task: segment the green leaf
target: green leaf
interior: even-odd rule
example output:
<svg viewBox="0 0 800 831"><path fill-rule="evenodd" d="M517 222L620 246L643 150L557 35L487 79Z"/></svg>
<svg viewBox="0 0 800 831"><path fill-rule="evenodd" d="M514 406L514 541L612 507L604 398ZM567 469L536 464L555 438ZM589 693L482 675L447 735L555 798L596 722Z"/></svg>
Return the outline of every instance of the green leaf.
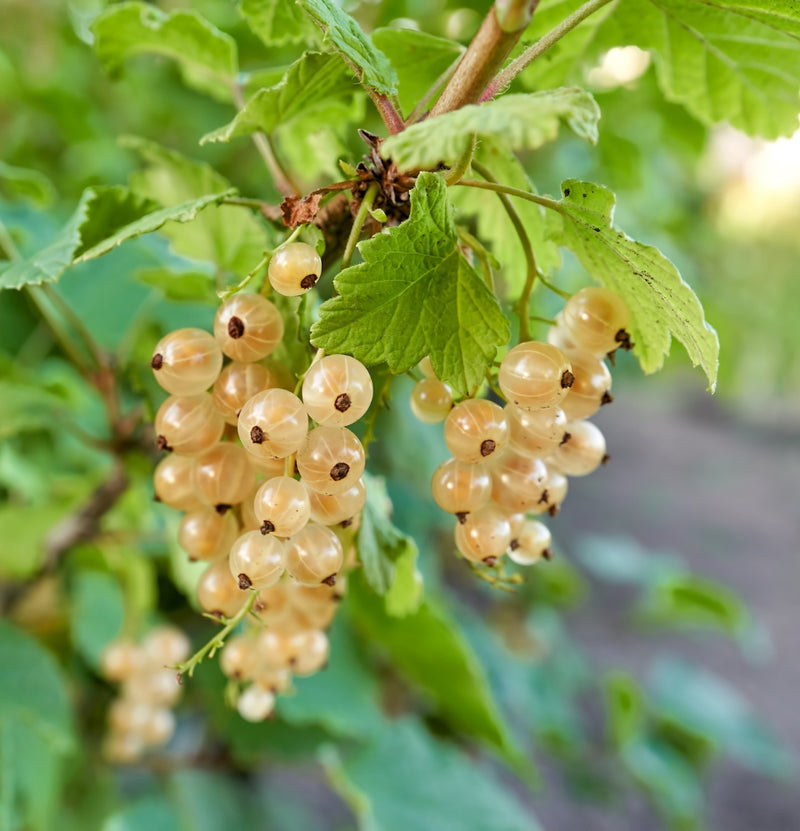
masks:
<svg viewBox="0 0 800 831"><path fill-rule="evenodd" d="M364 475L367 486L367 501L363 509L357 539L358 556L364 570L364 575L371 588L379 594L384 595L394 588L390 614L400 612L400 616L413 612L418 606L421 599L421 584L414 574L418 550L414 540L397 529L391 521L392 507L383 478ZM396 585L401 561L402 565L401 585ZM410 567L410 579L408 573Z"/></svg>
<svg viewBox="0 0 800 831"><path fill-rule="evenodd" d="M160 54L177 61L185 82L190 86L223 99L231 99L230 86L235 80L238 69L236 42L194 11L176 11L168 14L148 3L126 2L113 5L97 17L91 27L95 37L94 49L110 74L118 75L125 61L131 57L145 53Z"/></svg>
<svg viewBox="0 0 800 831"><path fill-rule="evenodd" d="M190 222L205 208L218 203L235 191L230 189L219 193L209 194L152 212L152 202L135 198L125 187L86 189L73 216L50 244L29 258L14 262L0 273L0 289L11 288L19 289L26 285L33 285L57 281L71 265L99 257L127 240L158 230L169 221L180 223Z"/></svg>
<svg viewBox="0 0 800 831"><path fill-rule="evenodd" d="M151 269L144 269L136 272L135 277L141 283L161 290L165 298L172 301L199 302L211 305L217 305L219 301L214 288L214 280L212 275L199 271L177 272L165 266Z"/></svg>
<svg viewBox="0 0 800 831"><path fill-rule="evenodd" d="M714 742L718 749L731 754L738 761L755 772L778 777L787 778L796 772L796 760L739 693L722 679L700 668L689 664L680 659L667 657L657 661L650 674L650 704L657 716Z"/></svg>
<svg viewBox="0 0 800 831"><path fill-rule="evenodd" d="M142 798L129 804L109 817L102 826L102 831L174 831L181 826L179 818L174 809L165 798L153 796Z"/></svg>
<svg viewBox="0 0 800 831"><path fill-rule="evenodd" d="M750 134L773 138L792 134L797 128L800 75L800 12L795 0L711 0L707 2L692 0L627 0L617 6L614 17L624 42L654 51L660 84L667 98L681 103L695 116L708 125L725 121Z"/></svg>
<svg viewBox="0 0 800 831"><path fill-rule="evenodd" d="M498 751L514 764L519 764L519 753L493 698L481 665L460 632L457 624L444 609L426 599L415 613L401 619L389 616L380 598L365 583L360 575L353 573L348 579L348 597L345 608L354 624L366 640L374 642L388 654L395 669L411 683L429 695L440 717L453 728L475 738Z"/></svg>
<svg viewBox="0 0 800 831"><path fill-rule="evenodd" d="M751 616L745 602L731 590L717 582L689 574L666 575L657 582L651 585L636 610L638 615L651 624L682 628L715 630L736 638L745 639L752 624Z"/></svg>
<svg viewBox="0 0 800 831"><path fill-rule="evenodd" d="M684 345L693 365L700 365L708 378L710 389L714 389L717 377L719 344L715 331L706 323L700 302L690 287L684 282L675 266L656 248L633 240L612 226L615 196L604 187L576 180L567 180L562 185L563 197L556 208L563 218L563 229L556 240L571 250L594 279L611 289L624 299L631 313L630 333L635 344L634 351L644 371L650 373L659 370L669 349L672 335Z"/></svg>
<svg viewBox="0 0 800 831"><path fill-rule="evenodd" d="M629 774L649 796L656 808L668 821L671 827L683 831L693 831L702 827L703 795L697 776L687 761L671 746L654 739L642 739L625 744L621 750L620 756Z"/></svg>
<svg viewBox="0 0 800 831"><path fill-rule="evenodd" d="M350 737L368 739L379 726L381 718L378 700L379 694L376 677L365 665L358 653L353 634L343 619L343 615L338 615L329 633L330 645L330 663L324 670L310 677L294 679L295 694L279 697L277 707L278 716L294 725L319 726L332 736Z"/></svg>
<svg viewBox="0 0 800 831"><path fill-rule="evenodd" d="M522 291L527 275L527 264L519 237L512 223L505 216L498 222L498 214L504 213L497 194L477 188L452 188L451 193L459 222L462 218L475 217L478 238L486 244L502 266L501 278L506 288L506 296L513 300ZM552 223L552 213L531 202L518 200L515 207L532 246L538 268L548 275L561 266L560 248L548 237L548 230ZM523 167L510 149L502 140L486 137L476 149L475 158L487 167L496 180L504 184L531 192L535 192Z"/></svg>
<svg viewBox="0 0 800 831"><path fill-rule="evenodd" d="M388 57L398 76L399 101L405 112L409 113L432 86L464 52L464 47L459 43L413 29L382 28L372 32L372 41ZM428 103L434 103L435 98Z"/></svg>
<svg viewBox="0 0 800 831"><path fill-rule="evenodd" d="M360 828L366 831L404 831L422 827L444 831L537 831L540 827L534 817L497 780L488 769L453 746L435 738L415 720L403 719L387 723L375 735L371 745L342 759L330 753L323 758L333 785L358 814Z"/></svg>
<svg viewBox="0 0 800 831"><path fill-rule="evenodd" d="M511 94L481 105L469 105L455 111L428 119L386 139L381 148L382 154L392 159L401 169L434 168L440 164L452 165L464 155L472 141L472 137L501 139L512 149L536 149L557 138L562 120L580 137L593 143L597 142L597 124L600 117L600 111L593 97L586 91L575 88L561 88L528 94Z"/></svg>
<svg viewBox="0 0 800 831"><path fill-rule="evenodd" d="M608 672L603 679L602 686L606 706L608 727L614 745L619 748L639 738L644 731L645 719L644 697L641 689L634 678L628 674L620 671Z"/></svg>
<svg viewBox="0 0 800 831"><path fill-rule="evenodd" d="M4 668L0 678L0 723L22 723L48 741L54 752L65 753L73 747L73 730L72 715L66 689L59 669L53 656L28 634L4 621L0 621L0 665Z"/></svg>
<svg viewBox="0 0 800 831"><path fill-rule="evenodd" d="M332 0L296 0L319 27L325 32L335 48L350 66L361 83L381 94L391 97L396 95L397 76L387 56L377 49L355 20L345 12Z"/></svg>
<svg viewBox="0 0 800 831"><path fill-rule="evenodd" d="M315 36L314 28L307 16L295 3L287 0L241 0L239 10L251 29L266 46L278 46L312 41Z"/></svg>
<svg viewBox="0 0 800 831"><path fill-rule="evenodd" d="M249 273L262 258L265 250L274 247L272 236L265 224L255 217L250 209L241 206L219 205L210 208L193 223L183 226L171 225L162 232L170 240L175 251L193 259L211 262L219 268L241 275ZM130 185L133 190L163 205L168 205L230 188L229 181L207 164L193 160L158 144L141 138L127 136L119 140L122 146L132 150L142 159L146 167L131 174Z"/></svg>
<svg viewBox="0 0 800 831"><path fill-rule="evenodd" d="M52 203L56 195L55 189L49 178L37 170L10 165L0 160L0 193L6 194L12 197L23 197L38 206L43 207Z"/></svg>
<svg viewBox="0 0 800 831"><path fill-rule="evenodd" d="M103 650L121 631L124 614L122 593L117 581L108 573L91 570L82 570L74 576L71 590L70 625L72 641L75 648L94 669L98 668Z"/></svg>
<svg viewBox="0 0 800 831"><path fill-rule="evenodd" d="M242 783L235 781L232 777L217 773L197 769L186 768L176 770L169 776L168 787L175 808L182 821L180 828L186 831L217 831L224 829L255 827L255 820L248 792Z"/></svg>
<svg viewBox="0 0 800 831"><path fill-rule="evenodd" d="M368 365L385 361L396 375L412 368L423 357L429 354L437 376L460 394L466 394L482 381L487 365L494 357L497 347L508 343L509 324L497 301L478 274L461 256L444 179L435 174L422 172L411 195L411 216L406 222L359 245L364 262L340 272L333 282L339 295L321 305L319 321L312 327L312 343L330 353L349 352Z"/></svg>
<svg viewBox="0 0 800 831"><path fill-rule="evenodd" d="M280 82L270 87L261 89L252 96L231 122L202 138L201 143L227 141L232 138L257 132L272 133L275 129L303 116L312 116L322 121L333 118L349 107L349 101L345 100L357 90L347 66L336 54L312 52L305 54L291 65Z"/></svg>
<svg viewBox="0 0 800 831"><path fill-rule="evenodd" d="M9 378L0 380L0 441L20 433L54 426L63 416L65 410L69 408L69 403L62 398L39 386Z"/></svg>

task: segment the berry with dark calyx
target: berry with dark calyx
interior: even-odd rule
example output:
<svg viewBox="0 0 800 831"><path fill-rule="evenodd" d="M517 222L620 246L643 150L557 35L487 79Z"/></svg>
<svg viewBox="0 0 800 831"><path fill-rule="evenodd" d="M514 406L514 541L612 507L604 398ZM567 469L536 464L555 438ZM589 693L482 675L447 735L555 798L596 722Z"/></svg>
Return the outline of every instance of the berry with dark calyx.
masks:
<svg viewBox="0 0 800 831"><path fill-rule="evenodd" d="M204 611L216 617L230 618L237 614L247 599L247 595L239 589L238 582L231 574L226 556L211 563L201 576L196 589L197 599L200 606Z"/></svg>
<svg viewBox="0 0 800 831"><path fill-rule="evenodd" d="M331 526L349 520L361 511L366 501L366 489L363 479L359 479L345 491L334 494L325 494L308 488L311 519L320 524Z"/></svg>
<svg viewBox="0 0 800 831"><path fill-rule="evenodd" d="M232 296L223 302L217 311L214 321L214 337L224 353L235 361L246 362L258 361L272 353L281 341L284 331L283 320L276 306L266 298L258 294L250 293L240 293Z"/></svg>
<svg viewBox="0 0 800 831"><path fill-rule="evenodd" d="M444 436L447 446L453 456L461 461L474 464L488 460L494 454L498 454L508 445L509 431L506 417L501 407L484 399L467 399L454 407L445 421Z"/></svg>
<svg viewBox="0 0 800 831"><path fill-rule="evenodd" d="M492 482L488 467L482 464L472 464L452 458L442 463L434 472L431 482L431 489L434 500L441 509L449 513L456 514L459 518L487 504L491 496Z"/></svg>
<svg viewBox="0 0 800 831"><path fill-rule="evenodd" d="M257 668L255 642L253 638L246 635L236 635L226 640L220 654L220 668L227 677L237 680L251 680Z"/></svg>
<svg viewBox="0 0 800 831"><path fill-rule="evenodd" d="M493 463L491 468L492 488L492 501L506 510L515 513L524 512L535 508L540 501L546 486L547 468L539 458L515 453L514 451L507 451Z"/></svg>
<svg viewBox="0 0 800 831"><path fill-rule="evenodd" d="M609 393L612 381L610 371L602 359L585 350L570 352L575 378L572 388L560 405L569 420L584 419L594 414L609 397Z"/></svg>
<svg viewBox="0 0 800 831"><path fill-rule="evenodd" d="M344 556L342 545L335 533L330 529L311 521L297 534L287 540L286 568L290 575L300 583L307 585L318 585L326 583L336 576L343 564Z"/></svg>
<svg viewBox="0 0 800 831"><path fill-rule="evenodd" d="M455 528L455 543L460 553L467 559L474 562L485 562L490 559L492 564L505 553L511 541L511 526L508 513L490 502L485 506L467 515L465 522L461 523L457 522Z"/></svg>
<svg viewBox="0 0 800 831"><path fill-rule="evenodd" d="M214 446L222 436L225 423L214 406L211 396L206 392L195 395L187 396L170 396L162 403L157 412L154 425L155 429L157 446L182 455L193 456L199 455Z"/></svg>
<svg viewBox="0 0 800 831"><path fill-rule="evenodd" d="M307 372L302 384L302 399L309 416L319 424L337 427L345 427L359 420L367 411L371 403L373 394L373 386L370 374L364 365L354 358L344 355L327 355L311 365Z"/></svg>
<svg viewBox="0 0 800 831"><path fill-rule="evenodd" d="M304 444L297 452L297 466L303 481L309 488L330 495L344 492L360 479L365 467L365 453L360 441L348 428L321 426L310 431Z"/></svg>
<svg viewBox="0 0 800 831"><path fill-rule="evenodd" d="M530 411L521 410L512 404L507 404L504 410L507 416L510 432L510 448L519 453L535 456L546 454L557 447L563 437L567 420L566 413L559 407Z"/></svg>
<svg viewBox="0 0 800 831"><path fill-rule="evenodd" d="M268 267L268 278L274 290L280 294L287 296L298 296L306 293L315 285L321 275L322 269L322 260L315 248L303 242L291 242L280 247L271 258Z"/></svg>
<svg viewBox="0 0 800 831"><path fill-rule="evenodd" d="M563 322L579 346L597 355L603 355L615 349L624 338L617 335L625 331L630 321L630 313L624 301L612 291L600 286L588 286L577 291L567 302L563 311Z"/></svg>
<svg viewBox="0 0 800 831"><path fill-rule="evenodd" d="M253 510L262 535L274 534L280 537L289 537L299 532L308 522L311 512L309 493L303 483L291 477L281 476L269 479L260 486L254 497Z"/></svg>
<svg viewBox="0 0 800 831"><path fill-rule="evenodd" d="M239 532L238 524L234 515L229 512L220 513L211 507L203 507L185 514L181 521L178 532L178 541L191 560L213 561L226 555Z"/></svg>
<svg viewBox="0 0 800 831"><path fill-rule="evenodd" d="M214 383L222 366L222 354L214 338L205 330L194 328L184 328L173 331L160 340L156 346L153 357L150 363L156 379L162 388L171 394L184 396L202 393Z"/></svg>
<svg viewBox="0 0 800 831"><path fill-rule="evenodd" d="M527 520L520 531L513 539L508 551L508 555L511 560L519 565L525 566L534 564L543 558L550 559L550 547L552 543L552 537L548 528L540 522L535 520Z"/></svg>
<svg viewBox="0 0 800 831"><path fill-rule="evenodd" d="M241 502L251 489L255 479L255 475L246 452L240 445L227 442L219 444L196 459L194 470L195 489L199 497L206 505L217 506L228 506Z"/></svg>
<svg viewBox="0 0 800 831"><path fill-rule="evenodd" d="M275 706L275 695L258 684L250 684L239 696L237 703L237 709L241 717L250 722L256 723L263 721L271 715Z"/></svg>
<svg viewBox="0 0 800 831"><path fill-rule="evenodd" d="M228 566L231 572L241 590L253 589L259 591L277 583L285 571L285 547L283 541L272 535L265 538L259 531L249 531L236 539L231 548Z"/></svg>
<svg viewBox="0 0 800 831"><path fill-rule="evenodd" d="M525 410L536 410L559 406L572 384L572 372L570 360L562 350L548 343L537 341L528 341L519 344L510 350L502 360L498 377L498 385L508 401Z"/></svg>
<svg viewBox="0 0 800 831"><path fill-rule="evenodd" d="M255 456L264 459L275 459L284 458L295 452L304 444L308 431L308 418L305 408L298 397L284 389L269 389L256 395L247 402L239 413L238 426L239 436L245 449Z"/></svg>
<svg viewBox="0 0 800 831"><path fill-rule="evenodd" d="M592 423L588 421L569 422L570 440L555 450L548 460L548 467L552 466L563 474L570 476L583 476L593 472L602 464L606 454L606 443L602 432Z"/></svg>

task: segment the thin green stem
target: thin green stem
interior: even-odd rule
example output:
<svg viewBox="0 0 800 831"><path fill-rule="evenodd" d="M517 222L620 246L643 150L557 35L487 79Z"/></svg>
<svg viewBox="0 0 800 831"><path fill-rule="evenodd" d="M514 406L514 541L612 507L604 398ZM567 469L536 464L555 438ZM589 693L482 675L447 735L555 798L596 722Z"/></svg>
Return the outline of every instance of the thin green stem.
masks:
<svg viewBox="0 0 800 831"><path fill-rule="evenodd" d="M567 301L572 295L568 292L558 288L547 280L540 274L539 277L540 281L544 287Z"/></svg>
<svg viewBox="0 0 800 831"><path fill-rule="evenodd" d="M516 208L506 194L498 191L498 196L517 234L521 244L526 262L526 281L520 296L514 305L514 309L519 318L520 326L520 341L529 341L531 338L529 322L529 307L531 294L537 277L539 273L533 249L523 222ZM499 184L496 179L487 168L478 162L474 162L473 167L488 183Z"/></svg>
<svg viewBox="0 0 800 831"><path fill-rule="evenodd" d="M366 88L368 93L389 133L393 135L401 132L405 129L406 125L397 109L387 96L380 94L369 88Z"/></svg>
<svg viewBox="0 0 800 831"><path fill-rule="evenodd" d="M488 86L481 97L481 101L490 100L503 90L526 68L584 20L613 0L589 0L526 50L497 75Z"/></svg>
<svg viewBox="0 0 800 831"><path fill-rule="evenodd" d="M510 186L499 184L495 182L469 179L463 179L456 183L456 186L463 186L489 190L501 194L505 194L526 200L563 214L567 213L563 206L559 201Z"/></svg>
<svg viewBox="0 0 800 831"><path fill-rule="evenodd" d="M263 160L272 178L277 189L284 197L298 194L299 190L287 172L282 166L278 158L270 137L264 133L257 132L250 135L253 143ZM237 109L242 110L246 104L241 84L234 82L231 86L232 97Z"/></svg>
<svg viewBox="0 0 800 831"><path fill-rule="evenodd" d="M379 182L373 182L366 191L353 222L346 244L341 264L342 270L349 266L355 251L364 224L379 190Z"/></svg>
<svg viewBox="0 0 800 831"><path fill-rule="evenodd" d="M81 319L58 291L51 284L44 284L40 287L52 306L56 307L80 339L98 369L108 363L103 351Z"/></svg>
<svg viewBox="0 0 800 831"><path fill-rule="evenodd" d="M217 291L217 295L221 300L225 300L239 291L244 289L256 275L269 261L273 252L265 252L263 257L255 267L238 283L221 291Z"/></svg>
<svg viewBox="0 0 800 831"><path fill-rule="evenodd" d="M247 601L234 616L225 620L225 626L200 649L186 661L180 664L169 666L177 671L179 676L186 674L191 678L194 672L195 667L207 657L213 657L216 651L223 646L226 638L253 609L258 593L252 590Z"/></svg>
<svg viewBox="0 0 800 831"><path fill-rule="evenodd" d="M489 386L492 390L501 400L505 400L505 396L499 388L493 379L490 370L487 368L485 375L486 380Z"/></svg>
<svg viewBox="0 0 800 831"><path fill-rule="evenodd" d="M456 162L444 175L445 183L449 186L456 184L467 172L472 162L476 145L477 135L473 133L464 152Z"/></svg>
<svg viewBox="0 0 800 831"><path fill-rule="evenodd" d="M5 224L0 219L0 244L7 256L8 260L13 261L21 259L21 254Z"/></svg>
<svg viewBox="0 0 800 831"><path fill-rule="evenodd" d="M40 286L28 285L24 290L49 330L59 348L78 372L85 377L91 375L93 368L58 316L50 306Z"/></svg>
<svg viewBox="0 0 800 831"><path fill-rule="evenodd" d="M465 229L459 226L456 230L459 237L465 245L466 245L473 251L479 262L488 288L494 294L495 290L493 274L490 259L491 256L485 247L481 244L479 240Z"/></svg>

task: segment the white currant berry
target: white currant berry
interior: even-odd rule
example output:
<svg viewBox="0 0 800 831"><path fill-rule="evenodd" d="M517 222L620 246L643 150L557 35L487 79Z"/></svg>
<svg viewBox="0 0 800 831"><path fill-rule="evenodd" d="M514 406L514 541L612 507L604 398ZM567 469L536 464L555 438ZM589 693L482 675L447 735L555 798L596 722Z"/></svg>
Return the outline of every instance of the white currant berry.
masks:
<svg viewBox="0 0 800 831"><path fill-rule="evenodd" d="M277 387L277 380L271 371L261 363L234 361L223 369L213 386L212 395L215 406L228 424L234 425L238 424L238 416L241 409L254 395L267 389Z"/></svg>
<svg viewBox="0 0 800 831"><path fill-rule="evenodd" d="M292 242L281 246L271 258L268 268L268 278L274 290L280 294L287 296L298 296L304 294L316 285L322 272L322 260L314 247L302 242Z"/></svg>
<svg viewBox="0 0 800 831"><path fill-rule="evenodd" d="M563 312L563 320L566 327L580 346L596 354L605 354L617 348L623 341L627 342L626 330L630 321L630 313L624 301L612 291L600 286L589 286L577 291L566 303Z"/></svg>
<svg viewBox="0 0 800 831"><path fill-rule="evenodd" d="M366 413L371 403L373 394L373 386L370 374L361 362L347 355L329 355L323 357L308 369L302 385L302 399L309 415L317 424L338 427L345 427L357 421Z"/></svg>
<svg viewBox="0 0 800 831"><path fill-rule="evenodd" d="M230 507L242 501L250 491L255 481L255 473L249 462L249 454L239 445L224 441L197 458L194 469L195 490L202 501L207 505L214 506L219 510Z"/></svg>
<svg viewBox="0 0 800 831"><path fill-rule="evenodd" d="M254 498L253 509L259 524L259 530L263 535L274 534L280 537L289 537L299 532L308 522L310 515L310 500L308 491L303 483L287 476L279 476L264 482L259 488Z"/></svg>
<svg viewBox="0 0 800 831"><path fill-rule="evenodd" d="M186 511L201 507L203 503L196 492L194 485L194 473L195 457L177 455L173 453L163 458L155 468L153 479L156 500L178 510Z"/></svg>
<svg viewBox="0 0 800 831"><path fill-rule="evenodd" d="M202 560L212 561L225 556L239 533L238 524L234 515L229 511L220 512L210 507L203 507L185 514L180 523L178 533L178 542L192 561Z"/></svg>
<svg viewBox="0 0 800 831"><path fill-rule="evenodd" d="M270 389L257 394L246 403L240 412L238 422L238 432L244 448L253 455L265 459L275 459L284 458L295 452L304 444L308 431L308 418L305 408L298 397L284 389Z"/></svg>
<svg viewBox="0 0 800 831"><path fill-rule="evenodd" d="M484 562L490 566L504 554L511 541L511 525L507 513L493 503L489 504L467 515L463 522L458 521L455 526L455 542L458 549L465 558L474 562Z"/></svg>
<svg viewBox="0 0 800 831"><path fill-rule="evenodd" d="M162 403L157 412L155 420L156 444L159 449L171 451L182 455L193 456L199 455L214 446L222 436L225 423L215 408L210 393L201 393L197 395L185 396L171 396Z"/></svg>
<svg viewBox="0 0 800 831"><path fill-rule="evenodd" d="M286 569L295 580L306 585L316 585L335 582L336 576L343 564L344 556L342 544L334 532L325 526L310 522L297 534L287 540Z"/></svg>
<svg viewBox="0 0 800 831"><path fill-rule="evenodd" d="M492 501L507 510L515 513L528 511L547 502L545 492L547 477L547 469L544 463L538 458L507 451L493 463L491 468L492 488Z"/></svg>
<svg viewBox="0 0 800 831"><path fill-rule="evenodd" d="M485 399L468 399L455 406L445 420L444 431L445 442L452 455L458 460L474 464L485 461L501 452L508 445L509 431L506 417L501 407Z"/></svg>
<svg viewBox="0 0 800 831"><path fill-rule="evenodd" d="M511 560L519 565L525 566L534 564L543 558L549 559L551 555L550 550L552 539L549 529L543 524L535 520L527 520L520 532L515 535L509 546L508 555Z"/></svg>
<svg viewBox="0 0 800 831"><path fill-rule="evenodd" d="M248 362L257 361L271 354L281 341L284 333L284 323L279 311L273 303L261 295L253 293L241 293L234 295L223 302L217 310L214 321L214 337L224 353L235 361Z"/></svg>
<svg viewBox="0 0 800 831"><path fill-rule="evenodd" d="M573 381L570 360L564 352L548 343L536 341L522 342L510 350L502 360L498 377L498 385L508 401L523 409L536 410L560 405Z"/></svg>
<svg viewBox="0 0 800 831"><path fill-rule="evenodd" d="M570 353L574 376L574 382L567 395L560 405L569 420L583 419L592 415L603 405L612 402L610 393L612 381L610 371L602 359L584 349Z"/></svg>
<svg viewBox="0 0 800 831"><path fill-rule="evenodd" d="M226 677L238 680L251 680L257 669L257 654L255 646L255 641L252 637L245 635L236 635L227 640L220 653L219 662L222 670Z"/></svg>
<svg viewBox="0 0 800 831"><path fill-rule="evenodd" d="M310 431L305 442L297 452L296 463L303 481L308 487L326 494L342 493L347 490L360 479L365 467L365 453L360 440L348 428L321 426Z"/></svg>
<svg viewBox="0 0 800 831"><path fill-rule="evenodd" d="M229 559L229 567L241 590L253 589L257 591L267 588L279 581L285 569L285 546L283 541L274 536L265 536L258 530L247 532L236 539L231 548Z"/></svg>
<svg viewBox="0 0 800 831"><path fill-rule="evenodd" d="M234 616L241 608L247 600L247 595L239 589L238 582L231 574L227 558L220 558L209 565L201 576L196 589L197 599L200 606L204 611L217 617L229 618Z"/></svg>
<svg viewBox="0 0 800 831"><path fill-rule="evenodd" d="M147 660L157 667L171 666L181 663L187 659L191 652L191 643L185 633L176 627L167 625L163 625L152 628L145 638L142 647Z"/></svg>
<svg viewBox="0 0 800 831"><path fill-rule="evenodd" d="M366 488L362 478L343 492L329 495L310 489L308 491L311 519L320 524L329 526L338 524L351 519L362 510L366 501Z"/></svg>
<svg viewBox="0 0 800 831"><path fill-rule="evenodd" d="M257 684L250 684L240 695L237 702L237 709L242 718L253 723L261 722L271 715L275 706L275 694Z"/></svg>
<svg viewBox="0 0 800 831"><path fill-rule="evenodd" d="M490 500L492 488L492 480L487 465L473 464L452 458L440 464L432 476L431 487L434 500L441 509L449 513L460 515L479 509Z"/></svg>
<svg viewBox="0 0 800 831"><path fill-rule="evenodd" d="M415 417L424 423L432 424L439 423L445 419L453 407L453 396L450 387L435 378L425 378L416 384L412 390L410 398L410 407Z"/></svg>
<svg viewBox="0 0 800 831"><path fill-rule="evenodd" d="M568 422L567 428L568 438L548 459L548 463L567 476L582 476L587 475L595 470L607 460L605 439L601 431L595 425L588 421Z"/></svg>
<svg viewBox="0 0 800 831"><path fill-rule="evenodd" d="M131 640L119 638L109 642L102 653L100 661L100 670L103 677L108 681L119 683L128 679L140 670L145 660L145 655L141 648Z"/></svg>
<svg viewBox="0 0 800 831"><path fill-rule="evenodd" d="M157 381L170 394L183 396L194 395L204 392L215 382L222 366L222 352L213 337L205 330L194 328L185 328L173 331L160 340L156 346L150 363Z"/></svg>
<svg viewBox="0 0 800 831"><path fill-rule="evenodd" d="M568 418L562 408L556 407L533 411L522 410L510 403L503 409L507 416L510 432L510 448L518 453L535 456L545 455L557 447L563 438Z"/></svg>
<svg viewBox="0 0 800 831"><path fill-rule="evenodd" d="M311 675L324 668L328 661L329 653L329 640L323 631L313 629L299 633L294 639L296 653L292 665L292 670L295 675L302 677Z"/></svg>

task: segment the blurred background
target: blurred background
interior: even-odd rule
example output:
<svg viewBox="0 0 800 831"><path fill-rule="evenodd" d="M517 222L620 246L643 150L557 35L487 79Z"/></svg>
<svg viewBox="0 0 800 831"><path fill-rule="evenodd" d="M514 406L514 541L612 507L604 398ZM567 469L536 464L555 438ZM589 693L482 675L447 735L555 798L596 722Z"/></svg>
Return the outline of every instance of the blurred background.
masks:
<svg viewBox="0 0 800 831"><path fill-rule="evenodd" d="M372 802L376 829L468 827L456 814L463 765L483 771L501 790L484 804L501 815L509 799L533 827L645 830L656 827L778 831L800 828L797 794L800 591L800 331L797 281L800 216L800 135L766 143L722 125L709 130L662 96L648 54L630 47L610 51L583 76L604 112L596 148L568 135L523 159L538 192L556 194L567 176L605 184L617 194L616 225L667 253L698 294L721 342L720 380L713 397L677 343L660 375L644 378L632 356L622 355L614 372L614 403L595 418L608 440L610 465L572 484L564 510L551 524L557 550L514 597L483 586L449 552L450 521L429 500L430 473L446 454L439 429L414 422L407 405L412 380L400 377L392 387L392 409L380 415L369 467L386 477L396 525L416 538L427 592L448 609L464 641L484 666L492 695L526 759L538 765L544 786L534 788L528 764L510 765L469 744L353 621L342 624L333 641L349 658L319 682L313 706L290 706L261 731L223 711L218 675L199 672L172 744L150 764L116 770L100 761L104 711L112 692L97 676L98 652L119 625L119 600L85 581L85 573L112 575L103 546L131 552L124 591L141 591L146 615L176 621L200 644L209 632L182 597L187 585L168 547L176 520L151 502L150 458L131 456L132 487L108 518L103 539L80 544L58 576L25 584L40 569L45 535L106 477L111 461L88 437L104 435L103 405L62 354L24 292L0 292L0 578L15 591L4 613L55 653L74 709L74 770L92 774L83 782L35 752L23 763L42 775L61 819L50 826L46 807L28 818L31 828L223 828L248 816L257 828L340 829L356 827L353 791L362 790ZM198 147L198 137L231 120L231 105L184 86L174 63L149 56L134 59L112 80L92 51L89 23L107 5L99 0L0 0L0 221L23 254L41 249L70 215L86 186L126 183L141 163L119 136L140 136L212 165L247 196L277 199L255 151L246 140ZM212 268L175 253L164 238L151 234L66 273L56 289L121 368L127 407L153 394L141 369L160 333L184 325L209 327L213 311ZM372 110L357 100L348 122L311 125L303 139L276 137L284 159L310 187L340 179L337 159L357 162L363 152L352 124L381 132ZM365 28L411 27L466 43L477 29L487 2L392 0L348 5ZM428 789L407 769L394 769L404 745L359 748L358 711L365 695L380 712L399 717L414 742L433 741ZM237 39L243 71L283 68L299 53L295 45L264 48L229 2L164 0L162 10L192 7ZM567 257L556 281L569 291L588 282L578 263ZM542 291L535 297L544 318L557 311L562 301ZM619 736L641 731L640 753L627 755ZM206 280L167 282L162 270L199 273ZM8 767L0 766L0 782L13 795ZM437 758L441 741L460 755ZM499 818L496 828L525 827ZM344 698L355 712L336 709Z"/></svg>

